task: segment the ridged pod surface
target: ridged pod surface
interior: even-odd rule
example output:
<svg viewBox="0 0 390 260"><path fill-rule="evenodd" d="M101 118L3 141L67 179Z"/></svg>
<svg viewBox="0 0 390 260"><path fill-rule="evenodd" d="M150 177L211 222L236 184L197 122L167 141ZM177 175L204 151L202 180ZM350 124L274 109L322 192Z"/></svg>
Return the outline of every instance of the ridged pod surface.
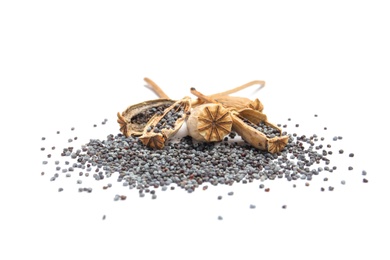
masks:
<svg viewBox="0 0 390 260"><path fill-rule="evenodd" d="M204 104L199 106L198 106L192 110L191 114L188 118L187 123L188 132L191 137L198 141L213 142L218 142L223 140L223 138L231 132L232 124L233 122L230 113L230 111L219 104Z"/></svg>

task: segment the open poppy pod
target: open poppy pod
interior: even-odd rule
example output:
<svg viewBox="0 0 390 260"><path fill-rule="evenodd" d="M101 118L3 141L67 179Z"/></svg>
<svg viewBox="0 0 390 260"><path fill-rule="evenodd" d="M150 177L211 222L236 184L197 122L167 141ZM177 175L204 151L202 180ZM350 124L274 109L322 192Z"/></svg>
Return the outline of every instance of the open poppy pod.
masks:
<svg viewBox="0 0 390 260"><path fill-rule="evenodd" d="M139 138L142 143L147 146L151 148L161 149L165 146L165 142L175 135L181 127L186 120L187 116L191 109L191 99L188 97L186 97L177 101L170 106L166 108L162 114L160 115L157 114L152 117L145 126L143 130L142 134Z"/></svg>
<svg viewBox="0 0 390 260"><path fill-rule="evenodd" d="M233 130L239 135L247 142L256 148L267 151L271 153L277 153L283 150L286 145L287 145L289 137L287 136L282 136L282 130L275 125L267 121L266 115L258 111L251 109L247 109L239 112L233 110L231 114L233 121Z"/></svg>
<svg viewBox="0 0 390 260"><path fill-rule="evenodd" d="M165 109L171 106L176 101L168 99L157 99L139 103L134 105L129 106L126 110L121 113L118 112L117 115L118 119L117 120L120 126L120 130L126 137L133 136L138 136L142 135L144 129L148 121L155 115L162 115Z"/></svg>

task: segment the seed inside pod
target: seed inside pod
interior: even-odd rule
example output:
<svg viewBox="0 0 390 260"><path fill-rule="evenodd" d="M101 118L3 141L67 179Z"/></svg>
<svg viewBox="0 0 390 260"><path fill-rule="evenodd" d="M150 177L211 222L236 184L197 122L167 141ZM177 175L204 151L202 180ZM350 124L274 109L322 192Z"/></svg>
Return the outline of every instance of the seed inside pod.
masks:
<svg viewBox="0 0 390 260"><path fill-rule="evenodd" d="M162 114L157 114L152 117L145 126L141 136L139 138L142 143L148 147L153 148L162 149L164 146L166 141L176 134L181 127L185 120L187 116L187 112L189 112L191 108L191 100L188 96L167 107Z"/></svg>
<svg viewBox="0 0 390 260"><path fill-rule="evenodd" d="M281 151L285 147L288 142L288 136L281 136L281 129L266 120L266 116L260 112L250 109L252 110L245 110L245 113L232 112L233 124L233 131L237 132L242 138L253 146L259 149L268 151L271 153L276 153Z"/></svg>
<svg viewBox="0 0 390 260"><path fill-rule="evenodd" d="M218 142L223 140L223 138L231 132L232 125L233 121L230 115L230 111L219 104L203 104L193 109L187 121L187 126L189 134L191 137L198 141L214 142Z"/></svg>
<svg viewBox="0 0 390 260"><path fill-rule="evenodd" d="M166 109L172 105L175 101L168 99L157 99L148 101L147 101L130 106L123 112L117 114L118 118L117 122L119 123L121 132L128 137L132 135L134 136L138 136L142 135L144 129L148 121L155 115L161 115L164 111Z"/></svg>

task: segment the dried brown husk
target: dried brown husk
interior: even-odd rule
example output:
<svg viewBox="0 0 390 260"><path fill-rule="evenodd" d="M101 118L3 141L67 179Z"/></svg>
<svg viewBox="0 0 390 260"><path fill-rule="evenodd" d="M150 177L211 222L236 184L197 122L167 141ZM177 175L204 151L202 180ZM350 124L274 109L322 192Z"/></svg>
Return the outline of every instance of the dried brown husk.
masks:
<svg viewBox="0 0 390 260"><path fill-rule="evenodd" d="M191 98L185 97L182 99L177 101L167 108L164 111L162 115L157 115L153 116L145 126L143 130L142 134L139 138L142 143L150 148L161 149L165 146L165 142L175 135L185 121L191 109ZM165 119L169 116L167 115L171 110L175 113L180 109L182 109L182 113L180 117L174 122L174 128L166 128L164 123L160 128L160 132L154 132L154 128Z"/></svg>
<svg viewBox="0 0 390 260"><path fill-rule="evenodd" d="M137 118L142 117L149 112L153 108L165 108L170 106L176 102L170 99L154 99L156 100L151 100L132 105L127 108L121 113L118 112L117 115L118 119L117 120L120 126L120 131L126 136L138 136L142 135L144 129L147 123L153 116L152 114L145 116L144 120L139 120L143 122L138 122Z"/></svg>
<svg viewBox="0 0 390 260"><path fill-rule="evenodd" d="M262 113L258 111L251 109L247 109L239 112L234 111L232 112L233 124L233 130L239 135L247 142L256 148L267 151L271 153L277 153L283 150L286 145L287 145L289 137L287 136L282 136L282 130L275 125L267 121L267 117ZM275 129L279 132L279 136L276 136L272 138L268 138L265 134L257 130L255 126L262 122Z"/></svg>
<svg viewBox="0 0 390 260"><path fill-rule="evenodd" d="M187 123L187 127L189 135L194 139L198 141L207 142L218 142L223 140L223 138L231 132L233 122L229 110L225 108L220 104L204 104L192 109L191 114L188 118Z"/></svg>
<svg viewBox="0 0 390 260"><path fill-rule="evenodd" d="M222 104L224 107L229 108L233 108L237 110L238 111L243 110L249 108L262 112L264 108L263 104L261 103L259 99L251 100L250 99L245 97L227 96L220 96L216 97L210 96L212 97L218 102Z"/></svg>
<svg viewBox="0 0 390 260"><path fill-rule="evenodd" d="M234 109L238 111L249 108L262 112L264 107L259 99L252 100L248 98L244 97L234 96L229 95L249 87L258 84L263 88L266 82L258 80L256 80L247 83L241 86L219 93L214 94L207 96L202 97L198 97L198 103L201 104L209 102L204 98L206 97L212 99L223 105L224 107Z"/></svg>

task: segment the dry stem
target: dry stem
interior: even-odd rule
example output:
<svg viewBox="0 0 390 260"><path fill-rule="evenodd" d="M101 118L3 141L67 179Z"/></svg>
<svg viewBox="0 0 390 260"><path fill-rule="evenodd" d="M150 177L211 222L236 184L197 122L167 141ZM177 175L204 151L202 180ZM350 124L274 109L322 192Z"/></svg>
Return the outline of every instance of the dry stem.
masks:
<svg viewBox="0 0 390 260"><path fill-rule="evenodd" d="M144 81L148 83L148 84L151 88L157 95L160 98L169 99L169 96L154 82L150 79L146 77L145 76Z"/></svg>

